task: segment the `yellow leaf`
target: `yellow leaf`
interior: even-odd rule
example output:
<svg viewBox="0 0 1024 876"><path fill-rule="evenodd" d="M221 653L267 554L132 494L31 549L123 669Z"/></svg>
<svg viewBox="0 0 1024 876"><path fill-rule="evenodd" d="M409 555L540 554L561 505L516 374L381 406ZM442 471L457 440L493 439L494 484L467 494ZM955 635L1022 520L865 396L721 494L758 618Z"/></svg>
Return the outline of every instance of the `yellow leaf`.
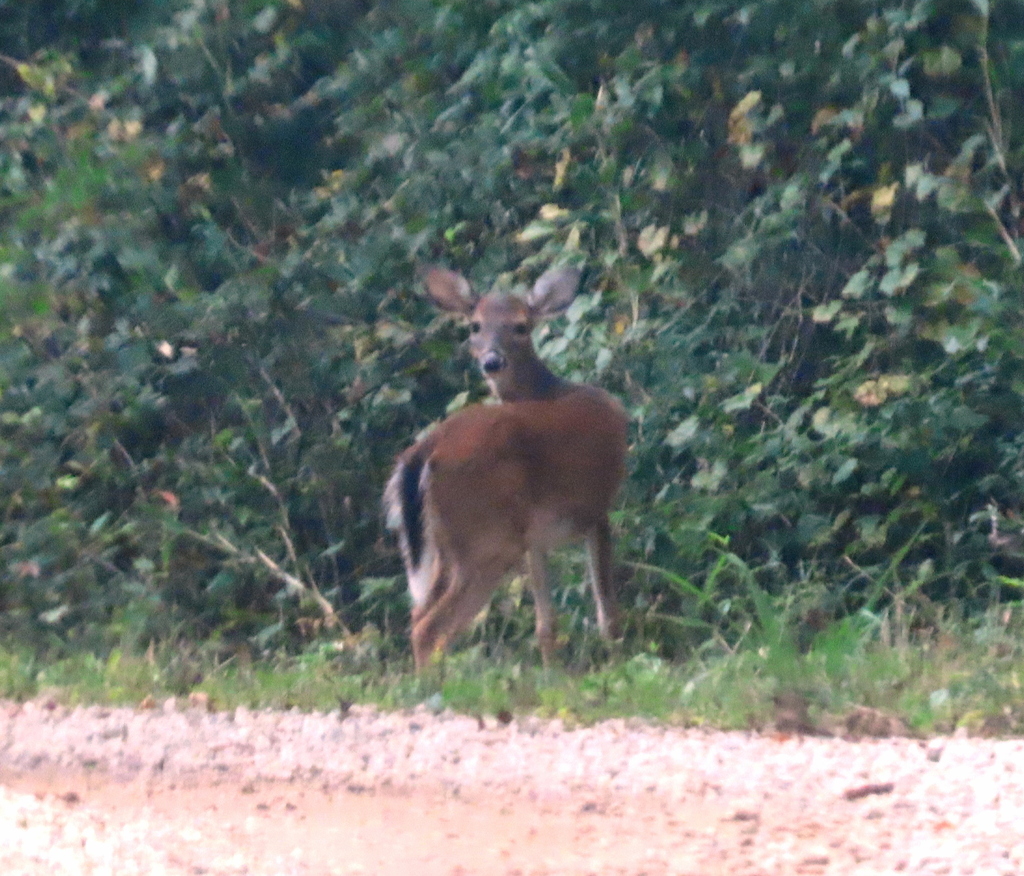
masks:
<svg viewBox="0 0 1024 876"><path fill-rule="evenodd" d="M579 224L574 224L570 230L565 243L565 250L570 251L578 250L580 247L581 233Z"/></svg>
<svg viewBox="0 0 1024 876"><path fill-rule="evenodd" d="M697 236L707 225L709 216L708 211L705 209L698 213L690 214L684 217L683 228L683 233L687 236Z"/></svg>
<svg viewBox="0 0 1024 876"><path fill-rule="evenodd" d="M878 382L874 380L868 380L861 384L854 392L854 399L864 407L875 407L880 405L884 400L884 395L879 389Z"/></svg>
<svg viewBox="0 0 1024 876"><path fill-rule="evenodd" d="M314 190L317 196L323 198L327 198L341 190L345 180L345 171L341 169L337 169L332 171L323 173L324 185L315 188Z"/></svg>
<svg viewBox="0 0 1024 876"><path fill-rule="evenodd" d="M643 255L649 258L653 257L656 253L663 249L668 239L669 230L668 226L664 226L658 227L654 225L649 225L640 232L637 242L637 246Z"/></svg>
<svg viewBox="0 0 1024 876"><path fill-rule="evenodd" d="M811 133L816 136L820 129L831 122L838 114L837 110L829 105L818 110L813 117L811 124Z"/></svg>
<svg viewBox="0 0 1024 876"><path fill-rule="evenodd" d="M737 145L749 144L753 137L753 126L748 116L751 111L761 102L761 91L752 91L745 95L734 107L730 113L728 121L728 142Z"/></svg>
<svg viewBox="0 0 1024 876"><path fill-rule="evenodd" d="M144 170L144 174L148 182L159 182L165 174L166 166L162 159L156 158L148 163Z"/></svg>
<svg viewBox="0 0 1024 876"><path fill-rule="evenodd" d="M875 189L871 197L871 214L877 218L887 217L893 206L899 186L899 182L895 182L887 186L881 186Z"/></svg>
<svg viewBox="0 0 1024 876"><path fill-rule="evenodd" d="M561 152L555 166L555 173L553 187L555 191L560 190L564 185L568 169L571 162L571 154L569 149L565 148Z"/></svg>
<svg viewBox="0 0 1024 876"><path fill-rule="evenodd" d="M568 215L569 211L554 204L549 203L542 206L539 211L540 218L545 221L555 221Z"/></svg>
<svg viewBox="0 0 1024 876"><path fill-rule="evenodd" d="M911 387L911 379L908 375L896 374L887 374L873 380L868 380L861 384L854 392L854 399L864 407L875 407L885 403L888 399L905 394Z"/></svg>
<svg viewBox="0 0 1024 876"><path fill-rule="evenodd" d="M530 223L516 235L517 242L524 243L528 243L550 235L554 233L556 227L548 223L539 221L535 221Z"/></svg>
<svg viewBox="0 0 1024 876"><path fill-rule="evenodd" d="M212 189L212 178L209 172L202 172L193 175L186 180L186 185L195 191L209 193Z"/></svg>
<svg viewBox="0 0 1024 876"><path fill-rule="evenodd" d="M744 169L749 170L756 168L762 162L765 152L765 145L762 143L753 144L747 143L740 146L740 159L741 165Z"/></svg>
<svg viewBox="0 0 1024 876"><path fill-rule="evenodd" d="M899 374L882 375L878 381L880 387L885 393L887 397L898 396L906 393L911 388L911 381L910 376Z"/></svg>
<svg viewBox="0 0 1024 876"><path fill-rule="evenodd" d="M136 139L142 131L142 123L138 120L131 120L123 121L114 117L109 123L107 127L107 133L110 138L117 142L130 142Z"/></svg>
<svg viewBox="0 0 1024 876"><path fill-rule="evenodd" d="M744 145L750 143L753 137L753 128L748 118L742 115L735 120L730 118L728 127L729 131L727 139L729 143L736 145Z"/></svg>
<svg viewBox="0 0 1024 876"><path fill-rule="evenodd" d="M746 115L761 102L762 94L760 91L751 91L746 94L735 106L730 113L730 121Z"/></svg>

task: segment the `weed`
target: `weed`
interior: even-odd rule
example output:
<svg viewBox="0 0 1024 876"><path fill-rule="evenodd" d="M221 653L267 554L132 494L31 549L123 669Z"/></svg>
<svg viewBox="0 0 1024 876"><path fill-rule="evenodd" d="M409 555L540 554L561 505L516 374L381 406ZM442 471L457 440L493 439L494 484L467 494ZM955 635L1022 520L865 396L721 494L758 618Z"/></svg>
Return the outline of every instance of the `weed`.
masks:
<svg viewBox="0 0 1024 876"><path fill-rule="evenodd" d="M66 703L132 704L203 691L215 709L240 706L329 710L348 703L371 703L388 710L424 704L471 714L534 714L578 724L614 717L635 717L678 724L734 729L782 727L834 731L843 727L842 717L860 708L887 715L917 734L947 733L961 727L970 732L1004 734L1024 732L1024 708L1021 703L1024 609L1020 604L999 606L975 621L949 620L920 629L906 611L898 622L887 613L862 612L825 626L804 649L797 647L798 626L757 597L759 621L735 648L713 643L683 662L669 662L648 651L613 659L583 671L543 669L520 655L492 656L482 644L443 658L422 677L413 676L407 661L363 661L325 644L299 655L271 654L260 659L220 658L163 646L139 655L115 650L104 657L81 655L48 661L22 651L0 649L0 695L20 701L44 693Z"/></svg>

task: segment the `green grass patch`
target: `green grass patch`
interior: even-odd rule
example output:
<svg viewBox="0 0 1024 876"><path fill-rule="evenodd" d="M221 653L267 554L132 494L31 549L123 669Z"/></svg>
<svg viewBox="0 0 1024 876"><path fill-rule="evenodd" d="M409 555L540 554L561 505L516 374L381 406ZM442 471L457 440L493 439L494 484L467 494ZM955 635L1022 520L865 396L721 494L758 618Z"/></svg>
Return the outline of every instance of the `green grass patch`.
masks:
<svg viewBox="0 0 1024 876"><path fill-rule="evenodd" d="M257 661L220 661L180 648L151 648L145 655L114 651L103 659L87 653L49 662L20 651L0 650L0 695L18 700L45 695L67 704L130 704L202 692L216 709L271 707L328 710L352 703L370 703L389 710L425 704L483 716L503 712L558 717L573 725L622 716L727 729L770 728L843 732L847 717L865 709L891 718L912 733L948 733L962 727L971 732L1003 735L1024 733L1024 640L1020 606L1002 607L973 622L950 622L917 631L906 625L895 631L890 617L862 614L833 623L800 648L790 628L776 622L754 628L738 645L710 644L686 662L673 663L646 652L616 658L585 671L545 670L530 659L492 658L481 644L441 659L422 677L413 676L408 662L368 661L325 643L298 655L272 655Z"/></svg>

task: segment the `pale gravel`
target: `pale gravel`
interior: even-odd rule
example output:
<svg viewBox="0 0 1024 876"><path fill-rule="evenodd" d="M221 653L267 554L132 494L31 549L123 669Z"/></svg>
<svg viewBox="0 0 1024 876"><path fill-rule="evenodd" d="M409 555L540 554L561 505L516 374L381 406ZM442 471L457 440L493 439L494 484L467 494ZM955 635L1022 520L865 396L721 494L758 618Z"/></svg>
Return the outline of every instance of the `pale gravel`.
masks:
<svg viewBox="0 0 1024 876"><path fill-rule="evenodd" d="M713 732L618 720L568 730L559 722L524 717L504 726L495 720L420 710L389 713L355 705L344 714L259 711L210 712L171 700L154 709L84 707L70 709L44 701L0 704L0 777L41 771L96 771L112 778L230 776L241 781L311 783L343 793L410 792L424 788L472 799L511 799L518 806L580 806L582 811L651 806L681 812L706 810L722 828L692 832L686 863L636 871L655 873L721 872L700 865L719 858L731 873L912 874L1024 875L1024 741L971 738L848 740L745 732ZM0 783L0 874L149 874L186 872L165 849L160 825L145 816L112 832L97 813L16 791ZM205 874L257 873L226 844L211 849ZM848 800L847 791L890 782L893 790ZM191 842L178 831L173 843Z"/></svg>

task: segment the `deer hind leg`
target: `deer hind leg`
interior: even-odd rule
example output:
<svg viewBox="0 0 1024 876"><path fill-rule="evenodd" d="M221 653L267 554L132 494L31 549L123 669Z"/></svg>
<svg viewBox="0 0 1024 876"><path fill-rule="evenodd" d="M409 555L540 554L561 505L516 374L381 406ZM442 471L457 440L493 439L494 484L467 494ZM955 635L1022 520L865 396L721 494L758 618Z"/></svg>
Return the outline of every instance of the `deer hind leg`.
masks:
<svg viewBox="0 0 1024 876"><path fill-rule="evenodd" d="M586 536L589 576L596 605L598 627L604 637L610 639L618 638L621 634L621 615L616 598L612 561L612 541L609 521L605 519L591 529Z"/></svg>
<svg viewBox="0 0 1024 876"><path fill-rule="evenodd" d="M487 604L508 570L509 564L503 561L484 564L454 564L447 572L447 587L435 589L436 599L415 614L411 637L416 668L419 672L425 668L436 651L446 649L451 640L466 628Z"/></svg>
<svg viewBox="0 0 1024 876"><path fill-rule="evenodd" d="M556 627L555 614L546 572L546 557L542 551L531 549L527 555L529 578L534 603L536 622L535 632L544 666L549 666L554 656L556 643Z"/></svg>
<svg viewBox="0 0 1024 876"><path fill-rule="evenodd" d="M414 596L411 612L411 641L416 669L421 671L429 660L435 649L433 642L427 640L422 632L418 636L417 629L426 630L421 624L439 597L450 588L451 576L449 571L439 558L435 557L434 564L429 574L429 584L426 590L425 602L417 602L412 586L409 593Z"/></svg>

